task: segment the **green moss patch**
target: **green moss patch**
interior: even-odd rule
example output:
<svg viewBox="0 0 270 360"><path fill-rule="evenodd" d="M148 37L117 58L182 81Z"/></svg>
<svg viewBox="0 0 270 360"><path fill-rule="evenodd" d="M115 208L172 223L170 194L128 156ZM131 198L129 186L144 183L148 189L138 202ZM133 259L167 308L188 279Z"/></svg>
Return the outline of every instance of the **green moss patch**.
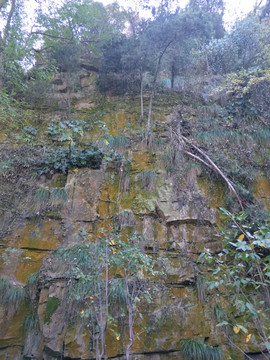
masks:
<svg viewBox="0 0 270 360"><path fill-rule="evenodd" d="M45 324L50 323L52 315L54 314L60 304L60 300L58 298L54 297L50 297L47 302L46 309L45 317L44 322Z"/></svg>

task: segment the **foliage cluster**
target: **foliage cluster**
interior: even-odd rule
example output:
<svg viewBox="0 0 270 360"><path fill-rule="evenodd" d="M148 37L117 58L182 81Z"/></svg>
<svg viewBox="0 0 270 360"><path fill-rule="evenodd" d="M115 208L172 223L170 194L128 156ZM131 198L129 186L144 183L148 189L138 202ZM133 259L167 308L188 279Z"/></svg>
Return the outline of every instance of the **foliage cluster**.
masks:
<svg viewBox="0 0 270 360"><path fill-rule="evenodd" d="M224 296L224 292L230 295L229 301L232 305L228 308L224 308L221 304L218 304L218 314L217 318L219 322L217 326L222 329L228 328L229 332L229 336L240 333L246 334L246 343L250 342L256 347L263 350L270 351L269 334L269 324L270 298L269 294L270 284L270 231L269 222L262 225L258 228L252 228L252 224L247 221L247 215L243 212L237 214L233 214L226 210L221 208L223 214L230 226L226 228L220 227L220 231L219 235L222 240L222 250L217 254L212 254L207 248L200 256L199 261L205 261L211 264L211 276L208 282L210 293L214 292Z"/></svg>
<svg viewBox="0 0 270 360"><path fill-rule="evenodd" d="M36 300L37 296L37 284L39 273L32 273L28 278L25 286L16 285L12 284L11 279L7 277L0 278L0 304L3 304L6 312L11 313L18 312L22 305L26 305L27 312L23 324L23 328L28 331L33 330L37 330L39 325L39 321L36 309L37 308L37 304Z"/></svg>
<svg viewBox="0 0 270 360"><path fill-rule="evenodd" d="M162 276L162 270L157 270L157 262L143 251L143 245L138 235L123 239L121 235L116 233L108 233L102 228L96 238L90 236L82 228L80 235L84 244L65 249L60 249L55 252L55 256L62 261L70 280L68 299L68 316L70 320L80 312L81 321L85 326L90 335L97 359L101 359L106 352L105 337L108 331L117 341L121 340L125 345L127 358L137 335L134 331L134 323L143 318L142 310L144 306L152 301L153 293L157 285L153 282L156 276ZM127 333L120 333L118 328L119 322L125 325Z"/></svg>
<svg viewBox="0 0 270 360"><path fill-rule="evenodd" d="M45 173L45 174L52 170L56 172L66 172L71 169L87 167L94 169L99 169L104 155L101 151L94 148L86 149L72 149L72 152L70 154L70 149L66 147L60 147L46 152L44 156L41 160L39 166L40 170L40 174Z"/></svg>

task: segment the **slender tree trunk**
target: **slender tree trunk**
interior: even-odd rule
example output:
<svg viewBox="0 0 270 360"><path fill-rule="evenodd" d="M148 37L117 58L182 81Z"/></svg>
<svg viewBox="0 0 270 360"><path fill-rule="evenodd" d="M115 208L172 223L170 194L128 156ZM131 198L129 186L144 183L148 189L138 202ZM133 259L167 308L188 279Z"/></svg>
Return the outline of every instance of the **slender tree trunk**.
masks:
<svg viewBox="0 0 270 360"><path fill-rule="evenodd" d="M152 85L152 89L149 103L148 114L147 126L146 135L146 142L148 146L149 144L150 136L151 124L151 120L152 110L153 100L155 95L157 79L161 64L162 59L166 51L171 44L174 40L175 39L171 39L160 53L158 59L156 68Z"/></svg>
<svg viewBox="0 0 270 360"><path fill-rule="evenodd" d="M153 87L151 94L149 104L148 114L147 127L147 136L150 134L151 124L152 117L151 119L152 112L152 109L153 101L155 93L155 89Z"/></svg>
<svg viewBox="0 0 270 360"><path fill-rule="evenodd" d="M175 89L174 88L175 76L175 68L174 64L172 64L171 71L171 90Z"/></svg>
<svg viewBox="0 0 270 360"><path fill-rule="evenodd" d="M126 360L129 360L130 351L134 343L133 323L133 316L132 301L130 297L128 281L128 276L129 275L125 274L125 278L126 296L126 303L128 311L128 316L129 334L129 342L126 348Z"/></svg>
<svg viewBox="0 0 270 360"><path fill-rule="evenodd" d="M0 46L0 91L2 91L4 86L4 78L5 80L4 71L4 64L2 50Z"/></svg>
<svg viewBox="0 0 270 360"><path fill-rule="evenodd" d="M109 297L109 267L108 265L109 261L108 248L108 244L106 244L106 256L105 275L105 316L103 330L103 343L104 359L107 360L106 344L105 340L106 341L105 337L107 326L108 317L109 309L109 305L108 301Z"/></svg>
<svg viewBox="0 0 270 360"><path fill-rule="evenodd" d="M143 94L143 73L141 69L140 80L140 97L141 113L141 121L143 121L144 115L144 109Z"/></svg>
<svg viewBox="0 0 270 360"><path fill-rule="evenodd" d="M10 5L8 12L8 15L6 23L3 29L1 33L0 31L0 91L3 89L5 81L5 69L3 56L3 52L4 48L7 43L10 32L12 25L12 19L14 15L15 11L16 4L16 0L11 0L10 4L9 5L9 0L0 0L0 11L2 11L6 6Z"/></svg>
<svg viewBox="0 0 270 360"><path fill-rule="evenodd" d="M129 307L128 311L129 315L129 320L128 318L129 324L129 344L127 345L126 352L126 360L129 360L130 351L134 343L133 323L133 314L132 307Z"/></svg>

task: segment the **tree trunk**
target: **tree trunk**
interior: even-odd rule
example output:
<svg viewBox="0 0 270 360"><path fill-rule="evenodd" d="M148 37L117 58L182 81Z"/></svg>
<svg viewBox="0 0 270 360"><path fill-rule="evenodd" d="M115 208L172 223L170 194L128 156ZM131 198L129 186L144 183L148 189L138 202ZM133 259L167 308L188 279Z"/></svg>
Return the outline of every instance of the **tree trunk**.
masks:
<svg viewBox="0 0 270 360"><path fill-rule="evenodd" d="M129 360L130 351L134 343L133 323L133 314L132 307L129 307L128 311L129 313L129 320L128 318L129 324L129 344L127 345L126 352L126 360Z"/></svg>
<svg viewBox="0 0 270 360"><path fill-rule="evenodd" d="M128 311L128 316L129 334L129 342L126 348L126 360L129 360L130 351L134 343L133 323L133 306L132 301L130 297L129 291L128 278L127 274L125 274L125 278L126 296L126 303Z"/></svg>
<svg viewBox="0 0 270 360"><path fill-rule="evenodd" d="M144 110L143 95L143 73L141 69L140 80L140 97L141 113L141 121L143 121L144 115Z"/></svg>
<svg viewBox="0 0 270 360"><path fill-rule="evenodd" d="M2 50L0 47L0 91L2 91L4 86L4 81L5 77L4 75L5 71L4 68L4 64Z"/></svg>
<svg viewBox="0 0 270 360"><path fill-rule="evenodd" d="M150 135L151 126L151 122L152 106L156 88L157 79L161 64L162 59L166 51L171 44L174 40L175 39L171 39L160 53L158 59L156 68L152 85L152 89L150 99L148 113L147 127L146 134L146 141L147 145L149 145Z"/></svg>
<svg viewBox="0 0 270 360"><path fill-rule="evenodd" d="M171 90L175 89L174 88L175 76L175 68L174 64L172 64L171 71Z"/></svg>

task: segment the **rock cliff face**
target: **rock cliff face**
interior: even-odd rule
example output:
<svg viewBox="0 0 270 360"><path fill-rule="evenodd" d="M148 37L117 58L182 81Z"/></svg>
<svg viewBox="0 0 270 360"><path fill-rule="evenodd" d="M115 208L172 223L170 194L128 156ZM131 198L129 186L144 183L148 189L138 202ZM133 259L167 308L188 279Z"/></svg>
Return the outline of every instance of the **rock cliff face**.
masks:
<svg viewBox="0 0 270 360"><path fill-rule="evenodd" d="M0 270L3 285L12 289L20 289L27 293L20 302L2 301L0 308L0 359L42 359L46 360L61 359L91 359L95 357L90 339L81 325L79 317L71 323L66 315L67 291L70 280L58 265L53 252L59 248L67 248L81 242L78 232L82 228L95 235L100 228L108 228L116 222L121 230L143 235L147 253L166 258L166 276L160 292L154 302L143 309L144 317L136 322L135 331L138 335L132 348L132 359L167 360L184 359L181 349L183 339L200 338L212 346L223 347L226 359L243 359L243 355L235 354L226 337L217 327L214 312L215 300L205 294L205 286L200 281L200 272L196 260L205 247L215 253L221 247L215 236L219 219L218 207L225 205L226 185L217 180L211 181L198 166L191 166L185 158L171 159L176 155L165 153L165 147L157 142L146 148L139 133L142 126L137 119L136 110L131 111L114 101L114 105L100 117L114 138L125 135L128 143L117 150L130 160L126 163L111 161L102 164L100 169L78 168L62 174L58 173L33 177L27 168L24 173L12 174L8 177L1 177L1 193L6 202L6 208L1 211ZM171 106L163 105L155 109L154 118L161 124L171 121L171 116L181 101L174 95ZM112 333L106 337L108 357L116 359L124 358L125 347ZM266 177L260 176L256 184L256 196L267 204L270 198L269 183ZM61 189L67 196L63 199L57 199L47 204L36 197L37 189L44 189L52 194L54 190ZM93 115L92 100L85 98L76 104L77 117L85 118ZM85 134L86 139L99 140L100 128L94 127ZM239 336L236 341L247 351L253 351ZM164 129L157 131L158 136L168 142ZM224 306L230 306L229 301L225 294L223 301ZM29 301L34 308L35 316L29 311ZM125 337L126 328L124 324L120 332ZM188 122L192 125L192 113Z"/></svg>

